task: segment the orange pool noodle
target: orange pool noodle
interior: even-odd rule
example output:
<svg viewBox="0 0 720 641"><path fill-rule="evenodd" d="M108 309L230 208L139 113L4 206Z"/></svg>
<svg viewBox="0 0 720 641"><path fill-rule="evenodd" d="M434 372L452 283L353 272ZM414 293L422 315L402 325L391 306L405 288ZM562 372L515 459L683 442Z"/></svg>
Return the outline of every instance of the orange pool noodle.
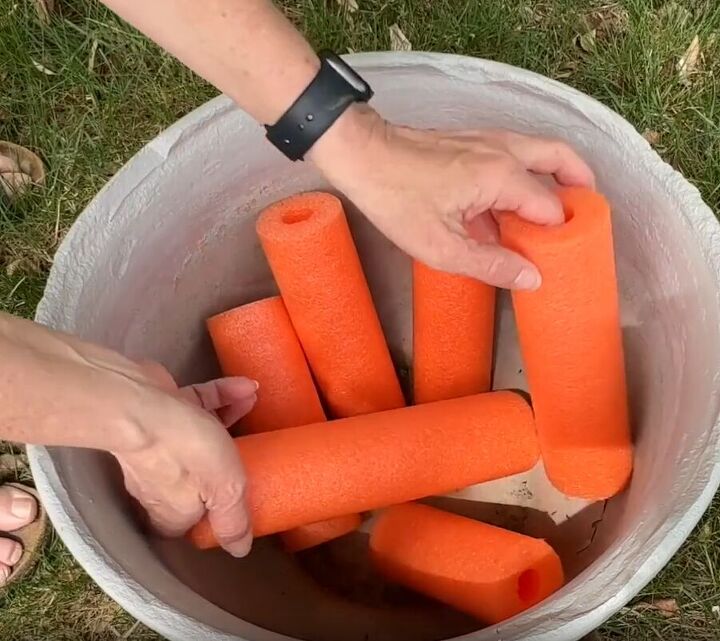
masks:
<svg viewBox="0 0 720 641"><path fill-rule="evenodd" d="M343 516L340 516L295 528L281 534L285 549L289 552L296 552L311 548L326 542L340 537L359 528L362 523L362 517L356 513Z"/></svg>
<svg viewBox="0 0 720 641"><path fill-rule="evenodd" d="M371 532L370 545L372 559L377 568L391 580L443 602L477 618L487 624L494 624L519 613L544 599L562 586L564 579L560 559L547 542L423 505L410 503L389 508L380 514Z"/></svg>
<svg viewBox="0 0 720 641"><path fill-rule="evenodd" d="M327 420L303 352L284 305L280 297L271 297L238 307L207 319L207 326L222 373L226 376L244 376L258 381L260 385L257 402L251 412L241 419L240 423L245 431L254 433L297 426Z"/></svg>
<svg viewBox="0 0 720 641"><path fill-rule="evenodd" d="M391 358L341 203L334 195L317 192L294 196L270 206L260 216L257 223L257 232L276 281L319 388L333 417L347 417L403 407L404 400Z"/></svg>
<svg viewBox="0 0 720 641"><path fill-rule="evenodd" d="M606 499L622 491L628 482L632 471L632 455L617 285L609 204L601 195L584 188L566 188L559 193L566 213L566 222L559 226L543 227L524 221L512 214L502 215L500 224L502 244L531 260L541 270L543 285L535 292L513 292L513 301L522 353L530 389L544 465L552 484L567 495L594 500Z"/></svg>
<svg viewBox="0 0 720 641"><path fill-rule="evenodd" d="M495 288L474 279L435 270L415 260L413 266L413 377L414 399L415 404L461 397L490 390L494 334Z"/></svg>
<svg viewBox="0 0 720 641"><path fill-rule="evenodd" d="M260 383L255 407L239 422L246 431L254 433L325 421L325 415L304 355L281 298L273 297L244 305L209 318L207 326L224 376L246 376ZM286 550L299 551L339 537L359 527L362 521L360 515L354 514L307 526L281 534Z"/></svg>
<svg viewBox="0 0 720 641"><path fill-rule="evenodd" d="M255 536L262 536L346 514L371 510L431 495L449 492L474 484L526 471L534 466L539 456L531 409L520 396L511 392L495 392L332 421L329 425L321 423L237 438L235 442L246 470L248 481L248 501ZM199 548L213 547L216 543L208 522L204 520L190 532L190 538Z"/></svg>

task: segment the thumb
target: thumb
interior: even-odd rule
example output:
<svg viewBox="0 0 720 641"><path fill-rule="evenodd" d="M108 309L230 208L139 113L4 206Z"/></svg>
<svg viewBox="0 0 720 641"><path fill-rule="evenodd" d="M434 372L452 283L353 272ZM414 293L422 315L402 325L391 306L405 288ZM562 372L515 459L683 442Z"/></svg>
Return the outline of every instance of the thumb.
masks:
<svg viewBox="0 0 720 641"><path fill-rule="evenodd" d="M215 490L214 494L206 503L209 521L218 542L227 552L236 557L244 557L249 553L252 543L252 532L244 494L244 480L240 484L227 481L227 477L224 473L224 480L219 483Z"/></svg>
<svg viewBox="0 0 720 641"><path fill-rule="evenodd" d="M479 244L470 238L463 238L456 248L455 255L456 271L494 286L514 290L535 290L541 285L542 279L539 271L532 263L520 255L497 244Z"/></svg>

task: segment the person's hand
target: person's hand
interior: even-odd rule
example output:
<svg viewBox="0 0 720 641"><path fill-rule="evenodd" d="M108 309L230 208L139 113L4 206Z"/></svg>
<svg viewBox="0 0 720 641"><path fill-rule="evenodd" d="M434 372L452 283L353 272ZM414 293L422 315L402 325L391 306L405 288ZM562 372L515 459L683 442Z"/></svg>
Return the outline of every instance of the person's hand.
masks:
<svg viewBox="0 0 720 641"><path fill-rule="evenodd" d="M4 392L0 409L0 438L24 443L97 449L111 452L120 463L128 489L147 511L151 522L161 534L181 536L207 512L218 541L233 555L242 556L250 550L251 530L244 502L245 479L242 464L226 428L252 409L256 399L257 382L244 378L227 378L178 390L168 371L158 364L138 363L110 349L0 312L0 388Z"/></svg>
<svg viewBox="0 0 720 641"><path fill-rule="evenodd" d="M151 437L143 447L131 453L114 453L122 468L127 490L146 510L151 524L161 535L172 537L181 536L203 516L206 510L217 539L226 550L235 556L245 556L250 550L252 534L244 499L245 477L239 457L226 430L252 409L256 399L257 383L247 378L233 377L219 379L178 389L170 374L160 364L144 363L142 369L160 389L177 398L176 419L169 416L163 427L155 426L149 432Z"/></svg>
<svg viewBox="0 0 720 641"><path fill-rule="evenodd" d="M538 224L558 224L564 221L562 207L553 190L538 178L543 175L553 177L559 185L594 186L594 176L587 164L564 142L528 136L503 130L445 131L411 129L386 123L370 110L357 109L348 112L320 139L311 152L311 157L332 184L343 192L394 244L431 267L477 278L492 285L517 289L537 289L542 279L535 266L522 257L500 246L495 214L509 210Z"/></svg>

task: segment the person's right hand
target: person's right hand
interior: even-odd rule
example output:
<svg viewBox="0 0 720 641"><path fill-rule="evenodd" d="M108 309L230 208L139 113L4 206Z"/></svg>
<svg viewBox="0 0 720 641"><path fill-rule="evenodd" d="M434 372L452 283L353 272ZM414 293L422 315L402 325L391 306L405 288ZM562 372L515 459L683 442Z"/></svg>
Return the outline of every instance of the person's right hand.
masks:
<svg viewBox="0 0 720 641"><path fill-rule="evenodd" d="M492 285L514 289L535 289L541 285L541 274L531 262L500 245L496 214L511 211L532 222L548 225L564 222L562 207L555 192L537 177L545 175L561 185L594 187L594 177L590 168L570 146L561 141L496 129L453 131L425 130L393 125L368 108L356 107L347 112L316 144L310 156L332 184L352 200L375 226L400 248L431 267L476 278Z"/></svg>

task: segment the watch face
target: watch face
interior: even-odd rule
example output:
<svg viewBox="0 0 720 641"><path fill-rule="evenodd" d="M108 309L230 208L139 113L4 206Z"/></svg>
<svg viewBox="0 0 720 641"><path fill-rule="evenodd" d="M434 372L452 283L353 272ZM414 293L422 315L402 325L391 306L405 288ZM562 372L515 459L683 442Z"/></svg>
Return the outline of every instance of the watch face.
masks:
<svg viewBox="0 0 720 641"><path fill-rule="evenodd" d="M337 56L334 56L326 58L328 64L359 94L366 94L370 92L370 88L367 82L348 65Z"/></svg>

